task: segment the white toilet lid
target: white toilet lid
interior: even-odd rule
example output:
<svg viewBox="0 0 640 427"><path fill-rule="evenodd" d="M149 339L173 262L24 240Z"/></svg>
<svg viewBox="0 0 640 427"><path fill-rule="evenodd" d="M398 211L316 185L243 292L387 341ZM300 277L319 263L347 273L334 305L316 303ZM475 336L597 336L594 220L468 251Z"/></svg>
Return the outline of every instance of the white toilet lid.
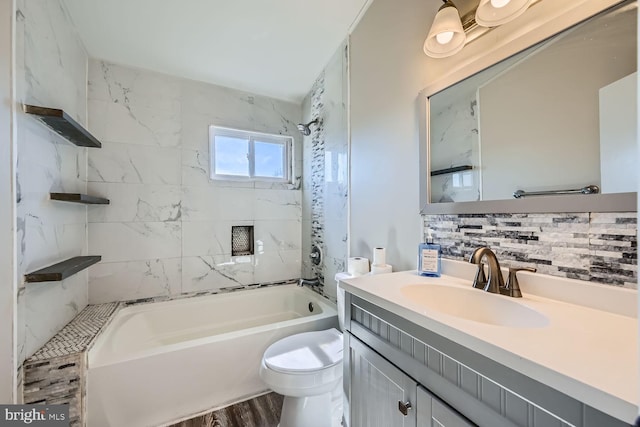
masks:
<svg viewBox="0 0 640 427"><path fill-rule="evenodd" d="M316 371L334 366L343 360L343 340L340 332L333 328L328 330L308 332L297 334L281 339L267 348L264 355L264 360L267 367L276 371L287 373L300 373Z"/></svg>

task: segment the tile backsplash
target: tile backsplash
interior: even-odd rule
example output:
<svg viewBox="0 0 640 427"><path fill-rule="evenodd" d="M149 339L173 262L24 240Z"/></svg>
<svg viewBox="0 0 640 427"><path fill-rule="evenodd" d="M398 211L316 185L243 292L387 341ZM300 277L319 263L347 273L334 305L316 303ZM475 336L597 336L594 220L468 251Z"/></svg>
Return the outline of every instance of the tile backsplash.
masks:
<svg viewBox="0 0 640 427"><path fill-rule="evenodd" d="M619 213L561 213L539 214L469 214L447 215L423 215L424 229L433 228L435 241L442 245L443 257L451 259L468 259L473 250L480 246L488 246L495 252L503 267L530 266L537 268L539 273L637 289L637 214L633 212Z"/></svg>

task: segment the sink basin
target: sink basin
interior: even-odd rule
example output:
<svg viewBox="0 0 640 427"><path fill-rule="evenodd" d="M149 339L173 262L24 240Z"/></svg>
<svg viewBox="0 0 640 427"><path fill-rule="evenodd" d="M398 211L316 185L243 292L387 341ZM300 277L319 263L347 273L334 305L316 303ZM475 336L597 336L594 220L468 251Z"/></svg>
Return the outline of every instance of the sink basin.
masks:
<svg viewBox="0 0 640 427"><path fill-rule="evenodd" d="M404 286L401 290L402 295L408 298L414 303L427 309L464 319L487 324L515 328L541 328L548 325L549 319L543 314L522 304L517 300L510 297L489 293L473 288L461 288L450 286L417 284Z"/></svg>

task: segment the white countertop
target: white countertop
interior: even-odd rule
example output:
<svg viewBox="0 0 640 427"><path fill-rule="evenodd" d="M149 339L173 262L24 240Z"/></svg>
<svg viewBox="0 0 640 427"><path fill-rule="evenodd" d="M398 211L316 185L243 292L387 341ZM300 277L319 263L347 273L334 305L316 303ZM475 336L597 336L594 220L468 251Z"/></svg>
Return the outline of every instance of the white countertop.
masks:
<svg viewBox="0 0 640 427"><path fill-rule="evenodd" d="M602 285L595 285L578 281L531 274L532 282L545 282L526 285L528 274L523 274L520 280L524 298L514 298L490 294L496 298L508 298L542 313L549 318L549 325L537 328L514 328L492 325L464 319L426 308L402 294L401 289L410 284L441 285L470 288L473 280L444 275L440 278L421 277L414 271L388 274L364 276L343 280L340 286L349 292L517 371L603 412L629 423L633 424L638 413L639 392L638 361L638 322L629 306L637 307L637 291ZM539 296L555 293L558 287L570 288L579 285L580 294L576 299L580 304L557 300ZM626 308L617 313L605 299L619 300ZM603 300L603 309L597 309L597 300ZM582 298L590 302L582 305ZM545 292L544 286L549 286L549 292Z"/></svg>

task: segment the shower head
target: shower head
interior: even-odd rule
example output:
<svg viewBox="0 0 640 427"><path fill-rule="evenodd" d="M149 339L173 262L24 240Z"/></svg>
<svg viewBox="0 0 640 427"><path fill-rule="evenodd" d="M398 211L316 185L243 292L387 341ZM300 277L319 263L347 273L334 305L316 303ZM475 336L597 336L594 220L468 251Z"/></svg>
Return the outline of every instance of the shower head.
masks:
<svg viewBox="0 0 640 427"><path fill-rule="evenodd" d="M317 118L306 124L301 123L297 125L298 130L305 136L309 136L311 133L310 125L314 124L318 124L319 120Z"/></svg>

